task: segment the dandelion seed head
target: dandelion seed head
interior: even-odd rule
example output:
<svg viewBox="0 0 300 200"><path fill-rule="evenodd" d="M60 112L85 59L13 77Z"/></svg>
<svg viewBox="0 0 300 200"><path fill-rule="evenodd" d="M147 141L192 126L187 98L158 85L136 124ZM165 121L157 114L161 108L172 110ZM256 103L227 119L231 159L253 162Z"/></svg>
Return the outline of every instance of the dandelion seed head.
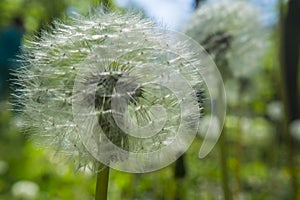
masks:
<svg viewBox="0 0 300 200"><path fill-rule="evenodd" d="M267 42L266 31L262 26L261 15L255 7L246 2L240 1L236 1L232 2L227 0L222 0L217 2L209 3L204 4L197 9L184 29L184 32L202 45L214 59L223 76L251 76L256 69L260 58L261 60Z"/></svg>
<svg viewBox="0 0 300 200"><path fill-rule="evenodd" d="M178 158L180 152L187 149L197 132L202 106L200 99L201 93L194 88L202 89L204 82L202 71L213 62L208 59L202 48L199 52L197 45L189 43L187 38L177 33L171 33L164 29L155 29L153 22L143 19L135 13L105 13L100 10L96 10L88 16L77 15L63 21L55 21L53 29L47 32L42 32L41 38L29 40L22 56L24 66L17 72L20 88L17 96L24 109L23 113L27 126L31 128L30 133L31 138L42 146L56 149L56 152L65 154L77 164L78 168L89 168L94 172L99 161L116 169L131 172L141 172L152 171L165 166Z"/></svg>

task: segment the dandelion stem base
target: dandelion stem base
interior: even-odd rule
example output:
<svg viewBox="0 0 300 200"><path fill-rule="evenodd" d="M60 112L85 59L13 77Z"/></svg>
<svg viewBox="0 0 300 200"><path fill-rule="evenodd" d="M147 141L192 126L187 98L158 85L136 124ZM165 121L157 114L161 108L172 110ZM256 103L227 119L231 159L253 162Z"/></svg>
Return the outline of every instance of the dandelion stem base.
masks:
<svg viewBox="0 0 300 200"><path fill-rule="evenodd" d="M97 174L96 192L95 196L95 200L107 200L108 183L109 179L109 169L111 169L107 166L100 164L99 166L99 170Z"/></svg>

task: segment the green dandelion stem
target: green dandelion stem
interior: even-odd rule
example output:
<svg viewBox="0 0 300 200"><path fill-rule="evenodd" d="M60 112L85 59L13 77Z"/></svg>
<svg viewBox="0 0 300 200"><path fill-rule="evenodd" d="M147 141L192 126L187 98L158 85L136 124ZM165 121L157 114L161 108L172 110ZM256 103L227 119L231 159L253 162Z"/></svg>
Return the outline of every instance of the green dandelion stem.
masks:
<svg viewBox="0 0 300 200"><path fill-rule="evenodd" d="M107 200L108 183L109 181L109 167L104 165L100 163L99 166L99 171L97 173L97 180L96 187L95 200Z"/></svg>
<svg viewBox="0 0 300 200"><path fill-rule="evenodd" d="M228 169L229 171L227 164L227 155L226 138L227 138L226 135L225 127L224 127L220 136L220 141L219 139L220 145L220 160L221 164L222 182L222 187L224 195L224 199L227 200L233 199L231 197L231 192L229 188L229 180Z"/></svg>

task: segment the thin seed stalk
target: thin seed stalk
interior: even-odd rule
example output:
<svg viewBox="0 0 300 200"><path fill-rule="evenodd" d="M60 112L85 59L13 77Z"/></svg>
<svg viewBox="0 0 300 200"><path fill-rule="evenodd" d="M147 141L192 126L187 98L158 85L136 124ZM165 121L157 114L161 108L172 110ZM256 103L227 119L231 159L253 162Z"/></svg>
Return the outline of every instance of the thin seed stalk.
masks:
<svg viewBox="0 0 300 200"><path fill-rule="evenodd" d="M236 160L234 168L234 173L236 181L235 186L233 193L234 200L235 199L239 199L240 192L241 188L241 174L240 174L242 151L243 151L242 146L242 137L243 133L242 126L242 122L241 122L243 114L243 103L241 101L238 105L238 110L242 111L239 115L238 113L237 129L236 142L235 152L235 156ZM240 94L242 93L242 89L240 89ZM240 97L241 99L241 96Z"/></svg>
<svg viewBox="0 0 300 200"><path fill-rule="evenodd" d="M100 163L99 162L99 166L97 174L96 192L95 193L95 200L107 200L108 185L109 181L109 172L110 168L109 167L104 165Z"/></svg>
<svg viewBox="0 0 300 200"><path fill-rule="evenodd" d="M221 165L222 183L222 187L224 195L224 200L231 200L231 192L229 188L229 182L228 169L229 171L227 164L227 155L226 138L226 132L225 127L224 127L221 134L219 142L220 142L220 159Z"/></svg>

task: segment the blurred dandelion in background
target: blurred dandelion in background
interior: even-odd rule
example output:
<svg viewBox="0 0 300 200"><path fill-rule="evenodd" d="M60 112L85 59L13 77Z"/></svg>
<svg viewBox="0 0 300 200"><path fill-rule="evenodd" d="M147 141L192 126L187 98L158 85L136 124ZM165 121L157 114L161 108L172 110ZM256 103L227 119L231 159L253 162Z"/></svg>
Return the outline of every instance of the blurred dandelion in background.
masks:
<svg viewBox="0 0 300 200"><path fill-rule="evenodd" d="M275 102L275 100L271 102L267 105L266 112L269 117L276 122L278 122L283 119L283 103L281 101L277 100Z"/></svg>
<svg viewBox="0 0 300 200"><path fill-rule="evenodd" d="M227 151L228 140L226 132L226 129L222 130L222 137L220 141L220 153L222 173L222 184L224 195L224 199L241 198L240 188L241 189L240 181L239 166L241 162L242 143L243 131L247 131L243 127L243 119L247 109L243 106L251 102L255 96L255 84L253 84L253 79L261 70L261 64L267 45L267 32L263 26L260 11L248 2L244 1L240 1L220 0L221 1L206 2L202 4L197 8L189 21L183 29L184 33L191 37L204 47L207 52L208 52L215 62L224 80L227 93L227 100L229 107L234 109L238 118L237 122L239 131L236 137L235 154L236 164L234 168L234 177L236 181L230 186L229 170L227 162L228 158ZM225 127L229 129L230 121ZM264 137L258 137L261 141L265 139ZM231 130L229 134L233 134Z"/></svg>
<svg viewBox="0 0 300 200"><path fill-rule="evenodd" d="M267 35L266 31L263 27L260 14L257 8L246 2L240 1L221 0L216 2L206 3L199 7L195 12L183 30L187 35L191 37L204 47L214 59L223 77L224 78L232 76L239 77L249 77L255 73L265 51L267 42Z"/></svg>
<svg viewBox="0 0 300 200"><path fill-rule="evenodd" d="M300 140L300 119L297 119L291 122L289 127L291 134L295 139Z"/></svg>
<svg viewBox="0 0 300 200"><path fill-rule="evenodd" d="M39 186L35 183L31 181L23 180L16 182L12 187L11 191L14 198L18 199L22 199L27 200L34 199L37 197L39 190Z"/></svg>
<svg viewBox="0 0 300 200"><path fill-rule="evenodd" d="M2 160L0 160L0 175L3 175L8 171L9 167L8 163Z"/></svg>

